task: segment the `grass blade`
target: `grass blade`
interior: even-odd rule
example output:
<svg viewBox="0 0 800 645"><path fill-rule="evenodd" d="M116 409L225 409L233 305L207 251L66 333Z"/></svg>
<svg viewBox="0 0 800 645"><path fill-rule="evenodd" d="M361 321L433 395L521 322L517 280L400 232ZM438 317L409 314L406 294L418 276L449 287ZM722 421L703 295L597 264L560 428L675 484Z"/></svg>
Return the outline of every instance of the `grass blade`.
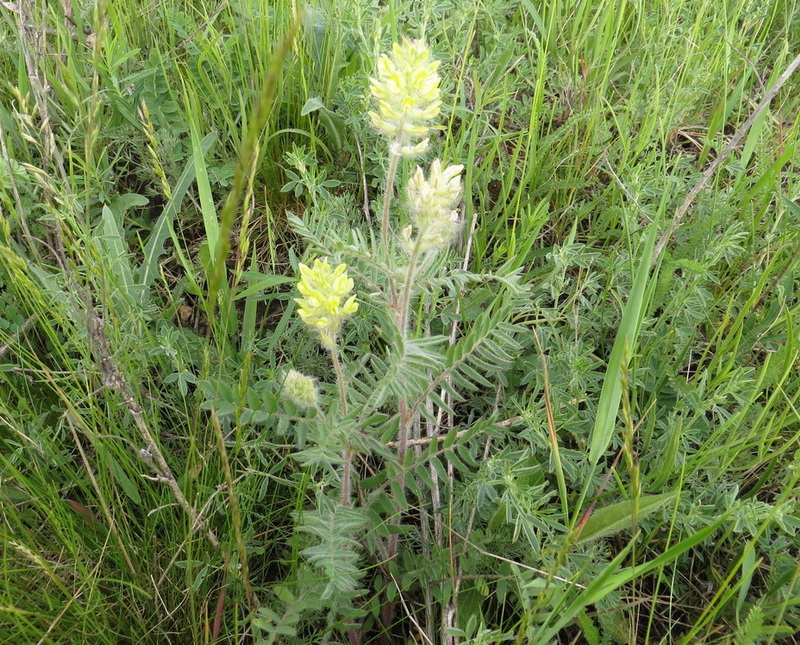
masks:
<svg viewBox="0 0 800 645"><path fill-rule="evenodd" d="M187 163L174 188L172 198L163 210L152 230L144 249L144 257L139 271L138 278L139 283L147 290L152 285L158 273L159 260L164 252L164 243L170 235L170 228L176 214L188 190L196 176L194 159L190 159ZM217 133L210 133L199 142L199 150L202 157L207 154L217 139Z"/></svg>
<svg viewBox="0 0 800 645"><path fill-rule="evenodd" d="M613 436L622 393L622 375L628 364L630 356L635 346L638 333L646 307L645 292L650 272L650 263L657 232L656 224L651 224L641 251L639 265L635 276L632 290L625 306L620 327L617 334L609 361L600 397L594 426L589 443L589 457L592 467L596 465L607 449Z"/></svg>

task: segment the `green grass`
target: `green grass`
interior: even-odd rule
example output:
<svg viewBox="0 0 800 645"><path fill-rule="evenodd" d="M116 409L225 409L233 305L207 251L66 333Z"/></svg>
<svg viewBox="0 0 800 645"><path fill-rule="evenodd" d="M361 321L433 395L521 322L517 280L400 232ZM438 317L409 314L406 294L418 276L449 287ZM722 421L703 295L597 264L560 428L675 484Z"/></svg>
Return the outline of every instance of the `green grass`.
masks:
<svg viewBox="0 0 800 645"><path fill-rule="evenodd" d="M800 4L795 0L487 0L473 3L339 2L316 0L306 4L293 39L295 2L75 2L68 20L60 3L25 3L24 35L18 13L0 6L0 499L0 643L321 642L428 642L517 643L793 643L800 628L800 512L797 496L800 473L800 299L800 72L790 78L699 194L654 263L652 249L686 197L800 50ZM491 387L479 384L452 408L457 431L406 467L391 462L392 427L370 436L357 467L363 499L376 500L364 531L355 512L325 515L324 490L336 478L296 454L316 442L279 395L285 365L334 383L328 359L295 316L290 284L306 247L288 214L328 235L334 254L349 253L342 227L376 231L386 164L383 143L369 126L367 83L379 54L402 35L424 36L442 66L443 130L431 140L436 157L465 166L465 225L450 268L468 251L470 272L504 276L516 270L529 295L504 304L521 333L512 366ZM461 322L467 340L491 324L496 286L476 285L454 273L417 305ZM342 337L348 378L357 382L380 347L380 325L362 270L355 282L363 306ZM363 590L319 596L332 575L302 554L313 544L332 553ZM389 568L381 566L376 541L402 529L402 554ZM400 528L388 523L396 500L408 499ZM379 479L403 470L407 491ZM444 521L444 539L433 538L434 518ZM447 633L441 614L457 610ZM400 184L415 168L401 162ZM449 335L449 326L417 332Z"/></svg>

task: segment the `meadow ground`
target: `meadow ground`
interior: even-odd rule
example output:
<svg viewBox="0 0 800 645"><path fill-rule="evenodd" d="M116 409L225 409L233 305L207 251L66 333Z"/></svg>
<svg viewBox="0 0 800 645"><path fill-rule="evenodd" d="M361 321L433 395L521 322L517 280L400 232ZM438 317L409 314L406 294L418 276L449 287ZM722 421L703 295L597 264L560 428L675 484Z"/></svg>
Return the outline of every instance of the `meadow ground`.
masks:
<svg viewBox="0 0 800 645"><path fill-rule="evenodd" d="M800 315L800 3L796 0L552 0L325 1L11 1L0 6L0 643L796 643L800 625L800 378L796 337ZM424 38L438 66L442 103L426 154L395 164L367 115L378 58L404 37ZM423 229L404 187L435 158L464 166L458 188L461 225L454 243L417 256ZM321 257L347 265L359 311L312 329L298 316L297 270ZM391 222L386 244L380 233L384 206ZM322 327L342 323L327 340Z"/></svg>

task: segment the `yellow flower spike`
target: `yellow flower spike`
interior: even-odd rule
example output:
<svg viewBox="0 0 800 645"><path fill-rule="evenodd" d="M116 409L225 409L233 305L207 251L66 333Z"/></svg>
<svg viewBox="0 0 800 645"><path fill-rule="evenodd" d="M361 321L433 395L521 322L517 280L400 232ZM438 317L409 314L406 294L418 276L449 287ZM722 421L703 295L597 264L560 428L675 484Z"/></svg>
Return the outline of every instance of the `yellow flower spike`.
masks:
<svg viewBox="0 0 800 645"><path fill-rule="evenodd" d="M304 322L320 332L320 337L324 346L332 348L335 342L335 338L345 318L355 313L359 307L355 300L355 296L350 296L343 305L342 300L350 294L354 285L353 280L348 277L346 264L340 264L334 270L326 260L316 259L312 268L301 263L299 267L301 276L297 286L302 298L294 298L298 305L298 313Z"/></svg>
<svg viewBox="0 0 800 645"><path fill-rule="evenodd" d="M438 72L439 62L431 59L430 53L422 39L416 40L404 39L402 43L393 45L391 55L381 55L377 65L378 78L370 78L370 92L378 103L378 110L368 113L377 132L397 139L391 151L396 155L409 156L424 152L428 146L427 140L417 145L406 145L408 140L424 138L433 127L428 124L439 114L441 105Z"/></svg>
<svg viewBox="0 0 800 645"><path fill-rule="evenodd" d="M436 159L431 165L427 180L421 167L417 167L407 186L407 195L409 200L411 220L418 235L414 241L411 236L411 228L407 227L402 233L403 243L409 251L417 246L420 251L443 247L450 243L458 228L458 213L456 209L462 193L461 179L462 165L452 165L442 170L441 160Z"/></svg>

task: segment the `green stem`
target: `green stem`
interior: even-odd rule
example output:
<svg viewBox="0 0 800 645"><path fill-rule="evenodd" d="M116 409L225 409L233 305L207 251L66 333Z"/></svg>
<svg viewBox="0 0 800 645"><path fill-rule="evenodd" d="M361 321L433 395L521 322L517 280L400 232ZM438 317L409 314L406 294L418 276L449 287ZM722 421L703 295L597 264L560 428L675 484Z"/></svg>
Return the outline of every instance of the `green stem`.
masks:
<svg viewBox="0 0 800 645"><path fill-rule="evenodd" d="M420 243L418 238L415 244L410 258L402 293L398 308L397 317L397 323L403 338L407 338L408 332L408 325L409 311L411 296L411 286L414 278L415 270L420 250Z"/></svg>
<svg viewBox="0 0 800 645"><path fill-rule="evenodd" d="M396 321L404 341L408 337L409 308L411 297L411 287L420 250L419 239L415 244L410 259L400 300L396 307ZM405 471L403 466L407 452L409 430L414 417L412 410L407 401L400 398L398 402L399 421L397 451L397 458L400 471L398 478L398 483L401 489L405 487ZM398 535L391 535L388 550L388 558L392 559L396 556L398 548ZM395 526L400 524L400 508L390 523Z"/></svg>
<svg viewBox="0 0 800 645"><path fill-rule="evenodd" d="M338 347L334 338L330 347L332 362L336 376L340 399L341 406L343 415L347 416L347 407L346 392L342 369L339 359L338 351Z"/></svg>
<svg viewBox="0 0 800 645"><path fill-rule="evenodd" d="M231 519L239 558L241 579L248 605L252 609L256 609L259 605L258 599L251 585L246 547L242 530L242 523L240 509L234 481L224 441L221 425L217 416L212 413L211 420L215 433L221 462L229 498L229 505L231 513Z"/></svg>
<svg viewBox="0 0 800 645"><path fill-rule="evenodd" d="M386 180L386 185L384 197L381 227L381 238L384 254L384 258L388 263L389 253L389 224L390 206L393 195L393 190L395 178L400 157L400 155L392 151L392 146L390 146L390 157ZM398 145L401 143L402 133L398 133L394 143Z"/></svg>
<svg viewBox="0 0 800 645"><path fill-rule="evenodd" d="M342 478L342 504L345 506L351 506L351 483L352 461L352 451L348 436L345 447L343 451L343 461L344 459ZM343 416L347 416L347 407L346 392L343 374L338 354L338 347L334 338L329 348L330 350L338 387L341 407Z"/></svg>
<svg viewBox="0 0 800 645"><path fill-rule="evenodd" d="M560 456L560 451L551 400L549 376L546 357L537 333L534 331L533 335L541 360L542 372L544 387L544 397L548 434L553 458L560 499L565 522L569 520L569 515L568 496L564 474Z"/></svg>

